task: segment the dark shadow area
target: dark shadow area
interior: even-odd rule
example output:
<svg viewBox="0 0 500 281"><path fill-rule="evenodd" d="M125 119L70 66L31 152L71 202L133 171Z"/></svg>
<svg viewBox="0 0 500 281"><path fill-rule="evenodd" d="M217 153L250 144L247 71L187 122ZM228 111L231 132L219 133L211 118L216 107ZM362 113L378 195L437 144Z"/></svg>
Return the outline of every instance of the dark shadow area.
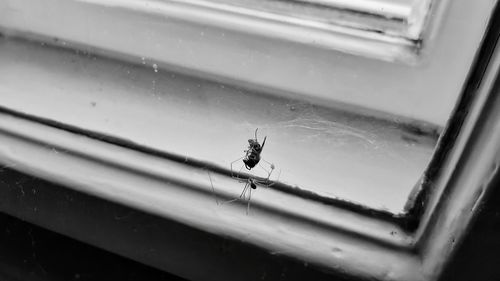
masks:
<svg viewBox="0 0 500 281"><path fill-rule="evenodd" d="M302 261L276 253L270 253L266 250L244 242L219 235L210 234L183 224L84 194L63 186L39 179L7 168L0 169L0 209L16 217L0 213L0 280L167 280L185 280L153 268L163 268L174 273L180 272L185 276L192 276L196 280L314 280L342 281L356 280ZM101 249L101 247L115 251L126 257L139 260L142 264ZM90 241L99 248L78 241ZM28 222L17 219L25 218Z"/></svg>
<svg viewBox="0 0 500 281"><path fill-rule="evenodd" d="M186 280L161 271L97 248L45 229L5 214L0 213L0 280L111 280L158 280L179 281Z"/></svg>
<svg viewBox="0 0 500 281"><path fill-rule="evenodd" d="M483 204L479 213L468 234L463 243L459 248L455 256L449 264L441 281L470 281L474 280L483 281L500 281L500 175L497 174L495 182L494 189L487 200Z"/></svg>

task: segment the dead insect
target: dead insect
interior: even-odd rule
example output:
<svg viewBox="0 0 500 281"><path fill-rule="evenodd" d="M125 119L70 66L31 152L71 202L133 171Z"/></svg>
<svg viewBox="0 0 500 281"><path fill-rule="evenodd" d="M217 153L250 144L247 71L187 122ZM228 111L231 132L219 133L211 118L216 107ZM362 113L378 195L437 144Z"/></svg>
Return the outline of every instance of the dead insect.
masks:
<svg viewBox="0 0 500 281"><path fill-rule="evenodd" d="M258 127L255 131L255 139L249 139L248 142L249 144L248 149L244 151L246 153L243 159L246 169L250 170L256 166L259 162L261 158L260 155L262 152L267 136L263 139L262 146L258 141L257 135Z"/></svg>
<svg viewBox="0 0 500 281"><path fill-rule="evenodd" d="M237 162L243 158L243 164L238 172L240 172L244 165L247 170L250 170L256 166L261 160L261 154L267 138L267 135L264 139L261 146L257 137L258 127L255 131L255 139L249 139L248 142L249 143L248 147L245 151L245 155L237 159L231 163L231 173L234 178L233 164ZM261 166L269 175L270 171L266 169ZM263 161L269 164L273 168L274 168L272 164L264 160Z"/></svg>

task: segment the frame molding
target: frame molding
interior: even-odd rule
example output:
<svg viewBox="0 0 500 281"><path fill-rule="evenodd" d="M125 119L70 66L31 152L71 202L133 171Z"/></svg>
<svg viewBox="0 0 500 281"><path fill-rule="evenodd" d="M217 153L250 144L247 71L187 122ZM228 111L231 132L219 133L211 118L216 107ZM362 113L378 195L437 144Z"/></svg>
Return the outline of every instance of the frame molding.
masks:
<svg viewBox="0 0 500 281"><path fill-rule="evenodd" d="M455 101L470 68L496 0L489 0L473 3L467 0L436 0L430 8L431 17L425 23L419 40L414 41L372 30L366 30L236 8L232 9L200 4L197 0L188 1L72 0L46 0L42 3L29 0L1 0L0 5L0 33L9 36L29 37L44 42L126 60L138 64L146 63L160 67L273 94L330 106L341 110L346 108L367 115L381 118L420 121L443 127L451 113ZM416 106L431 99L436 101L426 106ZM441 99L435 100L435 93L440 93Z"/></svg>
<svg viewBox="0 0 500 281"><path fill-rule="evenodd" d="M76 211L71 203L55 208L50 195L54 190L50 184L36 190L36 183L30 187L35 191L27 208L25 204L26 192L22 186L1 182L0 210L62 233L188 278L199 279L203 277L178 265L184 263L205 269L214 280L241 278L253 280L255 276L254 268L240 266L241 272L209 269L230 267L234 261L243 264L250 258L253 264L262 265L278 256L304 262L304 268L312 266L314 271L363 280L421 281L438 280L441 272L467 231L480 205L491 189L491 180L498 172L500 157L500 47L497 43L499 32L497 18L490 26L490 37L485 40L483 50L469 82L473 87L467 87L463 96L466 106L459 106L455 114L465 116L459 127L449 126L442 139L454 141L453 146L441 146L447 153L436 155L439 170L425 182L431 189L425 204L420 222L415 231L407 230L389 221L333 206L325 206L300 198L292 198L293 206L274 206L268 202L258 201L253 203L254 216L247 216L238 205L216 208L206 174L212 167L199 163L195 165L109 143L94 136L84 135L68 131L4 111L0 115L0 161L4 169L14 169L52 183L62 190L67 189L82 204L99 201L102 218L79 212L79 220L72 220ZM172 226L181 224L195 235L167 242L158 236L146 243L161 252L150 255L137 241L145 241L151 233L146 232L139 236L119 235L120 231L136 224L138 220L118 220L114 211L122 207L125 212L139 212L154 220L165 234ZM208 241L215 237L215 245L239 249L213 253L211 247L183 252L190 239L195 236ZM221 171L210 171L222 198L231 189L236 188L233 181ZM119 222L102 231L78 232L83 227L104 227L111 215ZM247 254L242 250L246 246L259 248L259 254ZM278 190L268 190L279 196L294 196ZM64 209L69 213L59 213ZM321 213L324 217L314 216Z"/></svg>
<svg viewBox="0 0 500 281"><path fill-rule="evenodd" d="M500 53L497 45L484 73L464 123L446 162L442 164L442 170L433 181L433 190L421 223L415 232L409 232L389 222L332 206L324 206L316 210L329 220L320 222L321 218L298 211L316 207L305 199L297 198L293 206L274 207L269 203L258 201L253 203L254 215L248 216L236 205L216 209L206 173L211 167L201 168L111 144L98 139L69 132L6 113L0 119L1 160L3 165L51 182L80 194L122 206L128 210L149 214L165 222L165 228L172 222L180 222L191 229L219 237L227 237L230 245L254 245L265 251L270 259L276 254L305 262L316 268L337 274L363 279L388 280L437 280L442 269L464 235L481 201L487 193L492 176L498 172L500 133L500 99L497 94L500 87L498 72L500 68ZM5 198L18 198L0 202L1 210L68 235L75 235L81 225L76 222L53 223L49 218L59 216L51 212L51 200L38 200L36 208L19 213L24 208L21 194L26 194L21 187L2 188ZM201 278L176 270L177 262L165 261L162 255L144 256L140 245L129 243L129 237L99 235L84 233L75 236L82 240L151 264L161 269L192 278ZM226 190L235 188L234 183L227 176L213 171L212 176L222 198ZM216 267L228 266L227 262L198 260L192 254L184 257L185 262L206 263ZM217 279L230 279L235 277L236 272L218 273ZM116 243L110 243L110 239L120 241L118 249ZM168 247L168 241L157 241ZM249 257L241 256L241 263ZM278 190L281 196L290 196ZM63 216L63 222L72 218ZM40 193L41 199L47 196Z"/></svg>

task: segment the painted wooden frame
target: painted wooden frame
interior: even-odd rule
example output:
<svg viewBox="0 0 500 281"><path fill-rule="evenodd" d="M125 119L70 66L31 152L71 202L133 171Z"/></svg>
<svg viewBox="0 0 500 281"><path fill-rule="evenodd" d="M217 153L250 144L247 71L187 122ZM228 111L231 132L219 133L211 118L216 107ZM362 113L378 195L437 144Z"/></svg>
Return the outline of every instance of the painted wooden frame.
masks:
<svg viewBox="0 0 500 281"><path fill-rule="evenodd" d="M240 212L234 212L239 206L229 207L226 213L216 216L206 211L214 199L205 177L210 167L194 163L187 165L180 159L172 159L165 155L104 139L100 136L6 111L1 112L0 125L0 158L5 169L11 168L44 180L51 183L41 185L37 182L29 188L31 201L26 203L26 191L21 186L2 183L0 210L104 248L188 278L197 279L254 280L262 271L246 265L229 270L234 262L261 265L276 259L292 258L300 272L320 272L349 279L402 280L437 280L444 266L465 234L481 202L491 189L490 181L498 171L500 135L500 106L499 89L500 51L497 45L499 29L497 20L491 23L490 29L455 112L443 135L435 157L426 174L421 197L413 203L411 224L405 225L341 206L321 205L303 198L294 198L296 205L278 208L271 203L257 203L252 206L258 214L252 217ZM134 235L133 220L116 219L115 208L121 208L124 213L137 212L155 222L161 234L169 233L169 229L179 229L179 223L194 234L173 241L152 233ZM52 200L62 193L69 192L80 203L95 204L102 213L102 217L81 213L69 204L60 205ZM223 171L212 171L218 190L224 191L234 184ZM205 246L193 246L193 236L203 240ZM311 210L330 219L324 220L313 213L303 213L300 209ZM259 251L242 251L248 245L256 246ZM228 217L237 218L238 224L227 224ZM86 230L89 226L102 226L102 229ZM218 246L224 247L225 251L214 251ZM281 196L296 196L284 192Z"/></svg>
<svg viewBox="0 0 500 281"><path fill-rule="evenodd" d="M436 0L429 5L420 0L425 11L418 13L421 27L417 29L418 39L409 39L405 36L395 36L380 31L323 22L236 8L203 0L181 1L138 1L118 0L96 1L72 1L50 0L42 2L2 0L0 4L0 32L9 35L29 35L43 41L140 63L145 60L164 68L174 68L187 74L220 79L240 86L263 90L276 95L289 96L342 109L348 108L359 113L391 119L397 116L400 120L429 122L442 128L449 117L475 56L496 1L490 0L475 3L465 0L454 1ZM337 3L340 18L350 15L351 10L342 10L342 0ZM426 104L429 99L435 101L424 106L414 106ZM434 98L436 93L440 95L439 99ZM365 16L358 23L363 23Z"/></svg>

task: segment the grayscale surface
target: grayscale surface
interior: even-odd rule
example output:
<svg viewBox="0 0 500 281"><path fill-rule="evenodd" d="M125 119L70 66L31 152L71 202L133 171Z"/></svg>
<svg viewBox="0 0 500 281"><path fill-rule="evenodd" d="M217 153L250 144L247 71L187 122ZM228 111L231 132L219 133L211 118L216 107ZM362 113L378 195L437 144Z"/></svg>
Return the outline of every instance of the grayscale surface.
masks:
<svg viewBox="0 0 500 281"><path fill-rule="evenodd" d="M160 68L152 61L143 60L143 65L135 65L53 47L2 38L0 42L0 102L2 107L127 140L143 146L206 162L229 170L231 162L244 155L248 139L253 138L255 129L259 127L258 140L268 137L262 156L265 160L275 164L276 168L272 178L284 183L323 195L401 214L411 191L417 183L433 152L435 138L414 134L393 123L347 114L302 101L284 99L232 87L223 84L180 75ZM251 171L262 177L265 169L257 167ZM269 165L263 162L263 167L269 169ZM239 170L241 163L234 167Z"/></svg>

